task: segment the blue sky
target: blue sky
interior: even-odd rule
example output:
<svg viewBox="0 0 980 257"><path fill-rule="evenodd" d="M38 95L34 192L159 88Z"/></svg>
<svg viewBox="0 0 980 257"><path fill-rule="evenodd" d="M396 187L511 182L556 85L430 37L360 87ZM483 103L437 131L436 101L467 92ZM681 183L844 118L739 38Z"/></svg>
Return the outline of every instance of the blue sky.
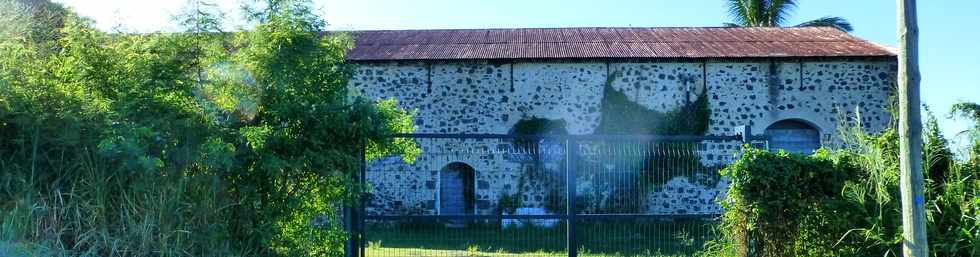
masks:
<svg viewBox="0 0 980 257"><path fill-rule="evenodd" d="M683 26L718 26L728 20L725 0L694 0L680 1L658 0L618 0L598 1L576 0L340 0L314 0L332 29L412 29L457 28L537 27L621 26L630 27ZM950 137L967 128L969 122L959 119L947 119L946 114L952 104L961 101L980 102L980 36L975 27L980 21L980 0L920 0L919 9L920 43L920 63L922 74L922 98L937 114L945 134ZM896 46L896 2L891 0L802 0L789 23L795 24L811 19L832 15L848 18L855 27L854 35L885 45ZM173 30L177 27L170 20L173 15L179 13L186 1L78 0L59 0L83 15L95 19L99 28L107 30L142 31ZM215 0L230 18L238 16L239 0ZM231 27L241 26L239 21L230 20Z"/></svg>

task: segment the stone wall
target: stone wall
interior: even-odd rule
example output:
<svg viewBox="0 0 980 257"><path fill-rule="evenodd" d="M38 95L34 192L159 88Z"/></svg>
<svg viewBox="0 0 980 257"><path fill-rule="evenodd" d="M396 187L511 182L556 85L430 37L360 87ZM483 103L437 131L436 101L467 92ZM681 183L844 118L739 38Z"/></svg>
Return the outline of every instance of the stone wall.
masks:
<svg viewBox="0 0 980 257"><path fill-rule="evenodd" d="M707 92L711 113L707 135L733 135L735 126L750 125L756 134L777 121L788 119L802 120L819 130L825 144L834 143L838 124L860 117L863 128L871 132L883 130L889 125L890 118L886 108L895 80L895 61L885 59L784 59L776 60L759 59L755 60L715 60L680 62L563 61L541 62L522 61L392 62L360 63L350 84L353 94L374 99L397 98L401 107L419 110L415 120L418 133L507 133L519 120L533 117L566 121L569 134L592 134L598 125L604 87L608 81L613 88L624 93L629 100L656 111L670 111L696 99L701 92ZM521 165L505 158L505 142L489 140L478 142L442 140L422 140L423 156L413 164L404 164L397 157L373 162L370 169L384 172L368 172L375 196L370 205L377 212L405 212L438 213L438 171L451 162L465 162L476 170L476 212L491 213L502 193L515 193L522 170ZM650 212L661 213L717 212L718 208L709 198L718 196L725 186L701 187L678 177L651 194L646 203ZM704 164L722 164L730 162L740 142L705 142L701 157ZM541 205L539 193L527 196L529 205Z"/></svg>

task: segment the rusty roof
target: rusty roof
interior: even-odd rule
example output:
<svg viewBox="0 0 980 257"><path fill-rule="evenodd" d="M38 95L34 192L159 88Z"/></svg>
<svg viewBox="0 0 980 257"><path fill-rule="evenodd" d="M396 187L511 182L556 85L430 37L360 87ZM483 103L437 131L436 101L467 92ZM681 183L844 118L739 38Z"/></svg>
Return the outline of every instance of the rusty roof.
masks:
<svg viewBox="0 0 980 257"><path fill-rule="evenodd" d="M347 59L357 61L388 60L448 60L471 59L570 59L593 58L726 58L771 57L890 57L896 54L885 47L853 36L832 28L818 27L770 28L729 28L674 27L668 28L538 28L502 29L395 30L354 31L355 47L347 53Z"/></svg>

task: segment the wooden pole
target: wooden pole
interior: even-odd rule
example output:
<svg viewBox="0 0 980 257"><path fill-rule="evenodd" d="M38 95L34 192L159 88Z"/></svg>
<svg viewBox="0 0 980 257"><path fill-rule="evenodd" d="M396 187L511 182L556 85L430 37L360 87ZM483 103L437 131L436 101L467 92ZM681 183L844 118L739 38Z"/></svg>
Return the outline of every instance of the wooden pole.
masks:
<svg viewBox="0 0 980 257"><path fill-rule="evenodd" d="M899 156L901 177L900 182L902 209L903 235L903 255L907 257L928 257L928 244L926 234L926 221L924 205L922 162L922 130L920 104L920 75L918 67L918 33L916 7L916 0L897 0L898 8L898 29L899 47L898 60L899 126L900 148Z"/></svg>

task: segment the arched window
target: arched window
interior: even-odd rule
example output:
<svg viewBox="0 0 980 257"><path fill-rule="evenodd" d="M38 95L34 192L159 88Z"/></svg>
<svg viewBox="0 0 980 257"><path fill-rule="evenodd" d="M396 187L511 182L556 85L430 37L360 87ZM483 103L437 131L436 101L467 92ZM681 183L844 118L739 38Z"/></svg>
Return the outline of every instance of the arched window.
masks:
<svg viewBox="0 0 980 257"><path fill-rule="evenodd" d="M447 165L440 170L440 189L439 193L440 205L440 214L447 215L457 215L470 214L474 212L475 202L475 171L470 165L459 162L455 162ZM450 223L455 223L458 221L450 221Z"/></svg>
<svg viewBox="0 0 980 257"><path fill-rule="evenodd" d="M779 121L771 125L765 130L765 134L768 138L769 146L770 150L777 151L781 149L787 152L806 154L810 154L820 147L820 134L818 130L807 122L800 120L791 119Z"/></svg>

